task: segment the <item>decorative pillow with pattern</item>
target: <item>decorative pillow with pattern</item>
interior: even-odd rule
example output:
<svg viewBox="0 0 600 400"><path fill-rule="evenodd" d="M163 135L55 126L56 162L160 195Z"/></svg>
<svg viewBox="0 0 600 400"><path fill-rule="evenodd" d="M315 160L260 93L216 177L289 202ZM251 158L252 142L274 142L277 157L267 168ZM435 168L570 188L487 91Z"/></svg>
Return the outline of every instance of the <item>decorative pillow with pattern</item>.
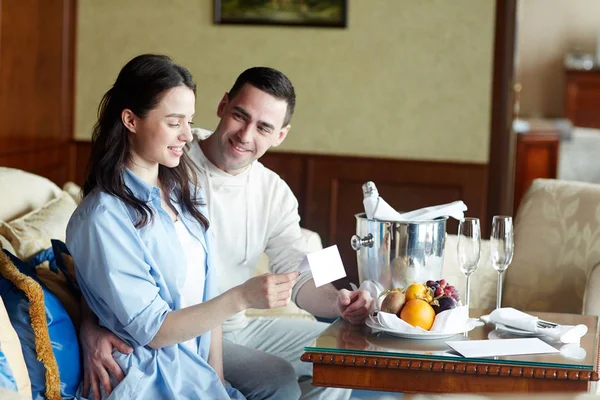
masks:
<svg viewBox="0 0 600 400"><path fill-rule="evenodd" d="M20 339L24 357L30 377L33 399L74 399L81 379L81 364L78 340L72 321L60 301L36 276L35 267L43 257L48 257L51 264L54 253L50 248L29 262L23 262L5 250L0 253L0 293L12 324Z"/></svg>
<svg viewBox="0 0 600 400"><path fill-rule="evenodd" d="M11 323L2 298L0 296L0 348L6 359L6 363L10 365L11 372L16 384L19 394L26 398L31 398L31 385L19 338Z"/></svg>
<svg viewBox="0 0 600 400"><path fill-rule="evenodd" d="M74 264L64 242L57 240L52 240L52 248L47 249L39 253L28 262L35 266L35 272L40 281L56 296L65 308L77 331L80 324L80 312L81 292L76 282Z"/></svg>
<svg viewBox="0 0 600 400"><path fill-rule="evenodd" d="M17 392L18 390L17 384L11 368L8 362L9 361L0 347L0 387L8 389Z"/></svg>

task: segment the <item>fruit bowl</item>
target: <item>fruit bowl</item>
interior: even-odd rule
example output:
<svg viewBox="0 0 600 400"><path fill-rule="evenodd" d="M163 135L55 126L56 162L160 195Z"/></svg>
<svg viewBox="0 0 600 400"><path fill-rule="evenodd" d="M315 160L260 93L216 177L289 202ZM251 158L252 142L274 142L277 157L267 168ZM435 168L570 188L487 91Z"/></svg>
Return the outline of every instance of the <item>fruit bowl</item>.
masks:
<svg viewBox="0 0 600 400"><path fill-rule="evenodd" d="M373 329L381 331L400 337L414 339L438 339L450 337L460 333L467 332L480 325L477 319L472 319L468 317L468 306L460 306L449 310L438 313L435 318L432 326L428 331L418 326L414 326L401 319L395 314L383 312L376 312L369 316L365 324Z"/></svg>
<svg viewBox="0 0 600 400"><path fill-rule="evenodd" d="M477 324L472 324L465 327L457 331L441 332L433 332L429 331L417 332L408 332L398 331L391 329L385 328L374 322L367 320L366 323L367 326L376 331L381 331L387 334L402 338L408 339L429 340L434 340L448 338L465 332L469 332L477 326Z"/></svg>
<svg viewBox="0 0 600 400"><path fill-rule="evenodd" d="M444 279L436 281L430 280L425 283L412 283L406 289L402 288L397 288L381 292L377 294L377 309L382 312L397 316L397 317L410 325L421 328L426 331L431 330L434 325L436 316L460 306L460 299L458 291Z"/></svg>

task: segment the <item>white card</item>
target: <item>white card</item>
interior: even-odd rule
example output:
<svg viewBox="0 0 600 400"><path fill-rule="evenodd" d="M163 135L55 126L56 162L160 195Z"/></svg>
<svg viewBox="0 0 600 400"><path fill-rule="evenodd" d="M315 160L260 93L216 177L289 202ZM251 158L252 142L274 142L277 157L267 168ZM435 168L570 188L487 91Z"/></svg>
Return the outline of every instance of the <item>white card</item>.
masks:
<svg viewBox="0 0 600 400"><path fill-rule="evenodd" d="M327 248L306 255L299 268L301 273L310 268L316 287L318 287L347 276L336 244Z"/></svg>
<svg viewBox="0 0 600 400"><path fill-rule="evenodd" d="M560 351L537 338L519 338L517 339L487 340L451 341L446 341L448 345L463 356L468 358L479 357L504 356L511 355L539 354L552 353L558 353Z"/></svg>

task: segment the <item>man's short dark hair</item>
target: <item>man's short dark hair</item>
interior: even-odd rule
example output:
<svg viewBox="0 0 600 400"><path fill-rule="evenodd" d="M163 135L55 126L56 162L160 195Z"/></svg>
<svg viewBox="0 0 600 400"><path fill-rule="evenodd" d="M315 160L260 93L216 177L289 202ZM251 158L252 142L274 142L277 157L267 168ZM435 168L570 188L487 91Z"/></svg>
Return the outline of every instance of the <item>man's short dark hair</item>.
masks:
<svg viewBox="0 0 600 400"><path fill-rule="evenodd" d="M288 125L291 120L294 111L295 103L295 90L290 80L281 72L272 68L266 67L254 67L246 70L239 75L229 92L229 99L232 100L239 92L243 86L247 83L277 98L287 102L287 109L283 124L283 126Z"/></svg>

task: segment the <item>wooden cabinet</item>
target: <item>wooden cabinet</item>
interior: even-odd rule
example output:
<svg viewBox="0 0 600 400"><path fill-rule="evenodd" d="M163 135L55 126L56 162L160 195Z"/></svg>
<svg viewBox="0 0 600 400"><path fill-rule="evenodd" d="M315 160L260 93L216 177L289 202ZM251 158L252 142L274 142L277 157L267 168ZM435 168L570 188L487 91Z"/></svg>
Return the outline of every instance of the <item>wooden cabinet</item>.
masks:
<svg viewBox="0 0 600 400"><path fill-rule="evenodd" d="M582 70L567 70L566 73L565 115L575 126L595 128L600 128L600 70L592 70L588 71Z"/></svg>
<svg viewBox="0 0 600 400"><path fill-rule="evenodd" d="M517 134L515 179L514 200L514 215L524 195L532 181L537 178L548 178L555 179L557 175L559 144L560 140L558 131L553 127L551 122L533 122L529 132Z"/></svg>

